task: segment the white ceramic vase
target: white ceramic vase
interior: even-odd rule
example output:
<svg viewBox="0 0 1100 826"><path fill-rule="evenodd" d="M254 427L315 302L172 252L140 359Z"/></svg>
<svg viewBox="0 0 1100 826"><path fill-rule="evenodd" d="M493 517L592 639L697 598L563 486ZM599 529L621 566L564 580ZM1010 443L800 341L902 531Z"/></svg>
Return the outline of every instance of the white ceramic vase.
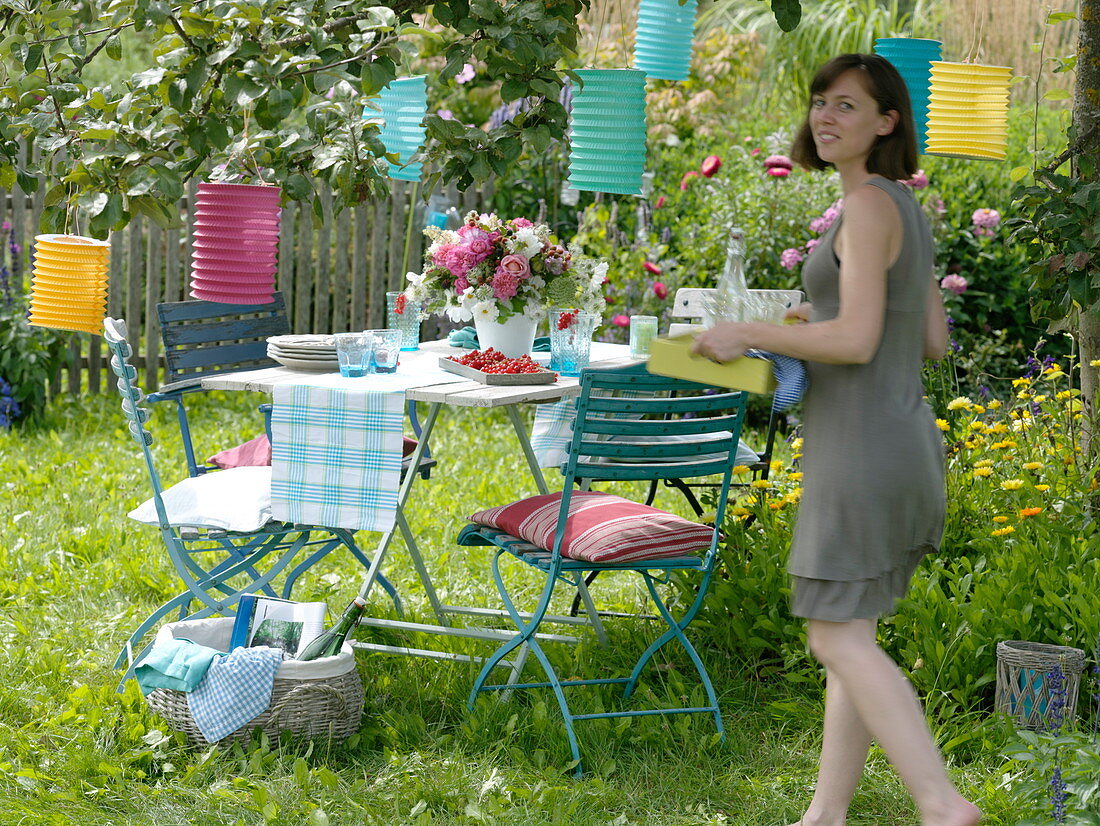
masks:
<svg viewBox="0 0 1100 826"><path fill-rule="evenodd" d="M485 350L491 347L509 358L531 353L538 321L521 314L514 314L504 321L492 321L476 317L474 321L480 349Z"/></svg>

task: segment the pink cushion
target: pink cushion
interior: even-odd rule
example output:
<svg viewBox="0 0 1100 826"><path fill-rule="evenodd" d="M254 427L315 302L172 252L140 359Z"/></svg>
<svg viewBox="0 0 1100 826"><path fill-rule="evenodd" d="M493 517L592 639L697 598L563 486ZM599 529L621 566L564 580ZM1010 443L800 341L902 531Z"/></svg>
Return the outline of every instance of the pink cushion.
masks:
<svg viewBox="0 0 1100 826"><path fill-rule="evenodd" d="M606 493L581 491L572 494L561 551L563 557L597 563L623 563L644 560L690 556L710 546L714 528L686 520L678 516ZM511 504L481 511L469 517L470 522L496 528L545 549L552 548L562 493L530 497Z"/></svg>
<svg viewBox="0 0 1100 826"><path fill-rule="evenodd" d="M235 447L224 450L210 457L207 462L224 469L240 467L267 466L271 464L271 444L265 433Z"/></svg>

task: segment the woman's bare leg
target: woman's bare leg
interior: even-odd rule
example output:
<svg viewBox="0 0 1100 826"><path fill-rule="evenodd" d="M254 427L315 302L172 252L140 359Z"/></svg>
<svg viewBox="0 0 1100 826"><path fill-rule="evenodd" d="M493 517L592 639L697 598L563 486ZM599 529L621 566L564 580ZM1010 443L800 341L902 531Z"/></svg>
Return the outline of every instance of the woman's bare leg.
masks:
<svg viewBox="0 0 1100 826"><path fill-rule="evenodd" d="M809 621L808 630L810 646L816 658L824 664L831 679L840 679L847 700L856 711L865 728L882 747L918 805L924 826L971 826L980 820L981 811L957 792L947 775L914 691L895 665L877 645L874 636L875 621L869 619L844 622Z"/></svg>

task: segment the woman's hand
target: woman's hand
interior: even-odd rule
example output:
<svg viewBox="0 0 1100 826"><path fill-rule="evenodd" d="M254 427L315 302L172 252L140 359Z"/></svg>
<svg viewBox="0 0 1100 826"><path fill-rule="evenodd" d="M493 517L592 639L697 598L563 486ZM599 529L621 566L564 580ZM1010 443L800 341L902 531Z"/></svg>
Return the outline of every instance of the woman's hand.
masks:
<svg viewBox="0 0 1100 826"><path fill-rule="evenodd" d="M731 322L722 322L707 330L697 336L693 347L692 352L718 362L729 362L743 355L750 346L747 337L751 325L747 324Z"/></svg>
<svg viewBox="0 0 1100 826"><path fill-rule="evenodd" d="M785 320L796 320L805 322L809 322L812 310L812 303L803 301L800 305L790 308L786 311L784 316Z"/></svg>

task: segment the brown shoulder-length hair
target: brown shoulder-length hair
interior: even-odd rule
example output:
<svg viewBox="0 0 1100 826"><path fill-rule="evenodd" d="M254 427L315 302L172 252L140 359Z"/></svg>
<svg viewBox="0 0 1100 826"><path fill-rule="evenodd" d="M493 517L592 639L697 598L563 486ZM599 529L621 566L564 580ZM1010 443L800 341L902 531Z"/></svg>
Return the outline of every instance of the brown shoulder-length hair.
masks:
<svg viewBox="0 0 1100 826"><path fill-rule="evenodd" d="M794 140L791 151L792 159L805 168L822 170L831 166L818 155L809 124L809 113L814 95L823 94L842 73L856 69L864 80L865 88L876 102L880 115L895 109L898 113L898 121L891 133L877 138L867 161L867 171L894 180L909 179L917 170L917 141L909 93L901 76L892 64L881 56L868 54L842 54L828 61L815 75L811 84L807 115Z"/></svg>

